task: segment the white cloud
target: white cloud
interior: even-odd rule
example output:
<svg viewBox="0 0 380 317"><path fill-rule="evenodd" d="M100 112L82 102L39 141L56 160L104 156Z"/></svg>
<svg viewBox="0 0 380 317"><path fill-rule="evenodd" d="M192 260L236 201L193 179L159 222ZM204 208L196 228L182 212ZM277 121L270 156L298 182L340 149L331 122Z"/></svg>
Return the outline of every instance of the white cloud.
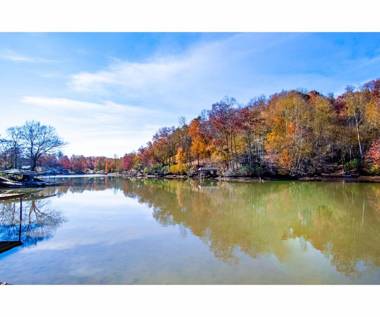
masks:
<svg viewBox="0 0 380 317"><path fill-rule="evenodd" d="M113 61L107 66L94 71L84 71L71 75L68 85L77 92L84 95L109 96L118 96L134 104L153 105L157 108L178 112L178 116L183 115L190 118L199 114L202 109L208 109L215 102L226 96L236 97L240 102L245 102L254 97L264 94L268 95L286 89L317 89L324 93L339 91L349 83L347 78L360 78L354 74L369 72L376 73L379 59L361 60L348 54L351 49L340 43L317 34L299 34L246 33L232 35L216 41L198 44L179 54L173 55L153 55L148 59L138 61L124 60ZM325 51L330 53L317 53Z"/></svg>
<svg viewBox="0 0 380 317"><path fill-rule="evenodd" d="M226 57L224 47L227 42L213 42L204 45L195 47L179 55L159 56L152 56L150 59L138 62L122 61L115 61L105 68L94 72L81 72L73 75L70 79L69 86L75 90L80 92L96 94L109 93L119 93L128 100L138 100L148 104L157 103L161 105L176 108L194 104L187 101L194 100L201 101L202 97L209 95L223 97L223 85L218 85L221 81L220 74L230 58ZM229 53L231 57L235 54L231 49Z"/></svg>
<svg viewBox="0 0 380 317"><path fill-rule="evenodd" d="M55 98L40 96L25 96L21 98L21 105L13 110L18 112L18 119L23 120L29 120L36 118L43 123L54 126L68 144L64 151L69 154L102 155L112 156L116 154L120 156L132 150L136 150L150 140L152 136L162 124L168 124L176 119L176 114L168 113L164 111L156 111L141 107L121 104L109 101L99 102L93 102L64 98Z"/></svg>
<svg viewBox="0 0 380 317"><path fill-rule="evenodd" d="M44 58L28 56L29 55L24 55L16 52L12 50L7 50L1 53L0 54L0 59L18 63L49 63L54 62L53 60Z"/></svg>
<svg viewBox="0 0 380 317"><path fill-rule="evenodd" d="M79 90L86 90L95 88L101 85L118 85L130 88L131 90L144 88L150 85L158 85L164 81L171 80L182 73L190 70L191 66L190 61L183 59L166 58L149 61L144 63L116 62L116 64L112 65L106 70L93 73L85 72L73 75L71 84L74 89Z"/></svg>
<svg viewBox="0 0 380 317"><path fill-rule="evenodd" d="M127 105L115 103L111 101L106 101L102 103L97 103L64 98L55 98L36 96L24 96L21 100L23 103L33 105L39 107L64 111L92 111L96 112L123 113L138 113L142 114L151 113L155 113L155 111L138 107Z"/></svg>
<svg viewBox="0 0 380 317"><path fill-rule="evenodd" d="M114 61L104 68L97 71L89 72L84 71L71 75L68 86L78 93L105 96L118 94L126 100L142 104L153 104L173 110L179 111L181 115L192 116L227 95L235 96L244 101L268 91L268 86L265 91L260 83L260 78L264 73L256 71L263 68L256 56L262 57L268 51L275 50L277 45L290 40L299 35L283 35L239 34L227 37L222 40L199 44L180 54L174 55L154 55L143 61L133 62L128 60L122 61Z"/></svg>
<svg viewBox="0 0 380 317"><path fill-rule="evenodd" d="M79 92L91 95L109 96L112 97L118 94L124 99L133 103L153 105L162 109L177 110L190 104L184 101L194 99L195 95L203 97L204 93L197 93L194 89L193 81L198 81L201 85L198 89L203 89L203 83L206 78L201 80L203 69L200 74L200 68L207 69L206 65L202 66L206 60L201 55L196 54L189 56L173 56L152 58L151 60L143 62L114 62L108 68L95 72L83 72L73 75L69 83L70 87Z"/></svg>

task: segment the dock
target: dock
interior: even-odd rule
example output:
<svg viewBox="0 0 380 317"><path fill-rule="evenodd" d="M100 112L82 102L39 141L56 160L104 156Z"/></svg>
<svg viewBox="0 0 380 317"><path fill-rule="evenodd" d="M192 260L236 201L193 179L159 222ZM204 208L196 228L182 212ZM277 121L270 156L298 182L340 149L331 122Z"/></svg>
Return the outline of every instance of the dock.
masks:
<svg viewBox="0 0 380 317"><path fill-rule="evenodd" d="M9 250L19 246L23 244L22 243L21 241L0 241L0 253L2 253Z"/></svg>
<svg viewBox="0 0 380 317"><path fill-rule="evenodd" d="M0 193L0 201L7 200L21 199L22 198L27 194L24 193Z"/></svg>
<svg viewBox="0 0 380 317"><path fill-rule="evenodd" d="M18 240L14 241L0 241L0 253L2 253L22 245L21 237L22 221L22 219L23 197L27 195L24 193L1 193L0 196L0 201L19 200L19 211L20 209L19 221Z"/></svg>

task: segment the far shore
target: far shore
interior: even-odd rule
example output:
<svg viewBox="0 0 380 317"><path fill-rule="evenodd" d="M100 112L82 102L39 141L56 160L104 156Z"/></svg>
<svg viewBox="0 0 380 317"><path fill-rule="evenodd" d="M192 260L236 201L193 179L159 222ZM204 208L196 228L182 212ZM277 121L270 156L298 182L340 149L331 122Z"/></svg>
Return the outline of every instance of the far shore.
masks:
<svg viewBox="0 0 380 317"><path fill-rule="evenodd" d="M380 176L360 175L346 175L328 174L320 176L294 177L286 175L278 175L270 176L266 175L261 177L234 175L225 176L215 173L211 175L194 174L190 175L182 174L164 174L125 173L115 172L113 173L90 173L43 175L43 174L31 176L23 176L23 180L16 181L11 178L9 179L2 177L2 182L0 182L0 188L22 188L37 187L56 186L65 185L63 179L72 178L95 178L118 177L134 180L156 179L177 180L187 180L192 179L201 181L206 180L222 182L251 183L259 183L275 181L313 182L333 182L356 183L380 183Z"/></svg>
<svg viewBox="0 0 380 317"><path fill-rule="evenodd" d="M203 179L219 181L233 182L246 183L272 181L291 181L314 182L343 182L366 183L380 183L380 176L371 176L367 175L357 176L322 176L296 177L283 176L279 177L257 177L235 176L222 176L202 178L183 175L176 175L172 174L166 175L150 175L132 176L121 173L110 173L108 174L90 174L50 175L38 176L41 178L65 178L88 177L123 177L129 179L159 179L176 180L199 179Z"/></svg>

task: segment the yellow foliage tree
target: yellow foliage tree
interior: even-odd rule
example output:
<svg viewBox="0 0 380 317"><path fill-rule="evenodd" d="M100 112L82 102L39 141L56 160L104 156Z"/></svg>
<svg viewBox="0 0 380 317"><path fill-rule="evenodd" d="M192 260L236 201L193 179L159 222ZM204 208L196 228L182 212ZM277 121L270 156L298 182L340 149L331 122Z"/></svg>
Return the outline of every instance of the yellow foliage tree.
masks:
<svg viewBox="0 0 380 317"><path fill-rule="evenodd" d="M265 147L274 162L275 161L280 169L284 169L293 173L297 172L300 166L301 161L306 157L310 155L311 151L310 142L307 142L308 135L307 128L309 124L310 114L310 109L301 94L297 92L289 92L273 97L269 104L267 111L267 123L270 128L270 131L267 136Z"/></svg>
<svg viewBox="0 0 380 317"><path fill-rule="evenodd" d="M206 140L204 136L201 131L201 127L200 118L197 118L192 120L189 126L189 132L188 132L190 136L192 141L191 144L191 149L190 149L192 156L196 158L197 160L197 164L199 167L200 159L202 158L206 155L207 151L207 145Z"/></svg>
<svg viewBox="0 0 380 317"><path fill-rule="evenodd" d="M174 174L182 174L186 173L187 169L186 162L186 158L185 151L181 148L183 147L179 147L175 156L176 164L170 166L169 171Z"/></svg>

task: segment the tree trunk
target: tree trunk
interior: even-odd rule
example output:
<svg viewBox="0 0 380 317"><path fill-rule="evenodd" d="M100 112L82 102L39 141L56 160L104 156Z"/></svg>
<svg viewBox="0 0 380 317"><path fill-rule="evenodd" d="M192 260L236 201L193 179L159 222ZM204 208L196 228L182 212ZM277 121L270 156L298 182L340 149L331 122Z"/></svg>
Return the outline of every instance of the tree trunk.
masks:
<svg viewBox="0 0 380 317"><path fill-rule="evenodd" d="M362 148L360 135L359 130L359 126L358 121L356 116L355 115L355 120L357 135L358 144L359 148L361 162L363 159L363 153Z"/></svg>
<svg viewBox="0 0 380 317"><path fill-rule="evenodd" d="M250 133L247 133L247 137L248 153L248 157L249 167L252 168L252 162L253 158L252 151L252 145Z"/></svg>
<svg viewBox="0 0 380 317"><path fill-rule="evenodd" d="M37 163L37 158L36 158L32 156L31 159L31 171L35 171Z"/></svg>

